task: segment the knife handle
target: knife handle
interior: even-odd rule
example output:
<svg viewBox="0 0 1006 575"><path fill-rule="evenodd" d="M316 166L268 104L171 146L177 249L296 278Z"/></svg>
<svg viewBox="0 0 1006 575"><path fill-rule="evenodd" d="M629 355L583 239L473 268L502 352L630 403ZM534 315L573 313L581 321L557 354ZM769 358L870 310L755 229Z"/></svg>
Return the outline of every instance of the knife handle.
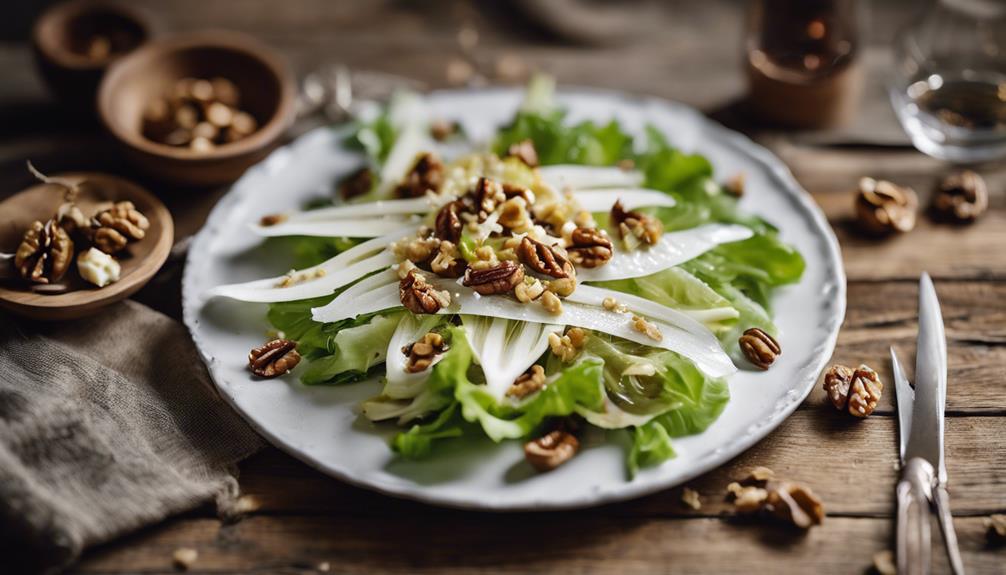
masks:
<svg viewBox="0 0 1006 575"><path fill-rule="evenodd" d="M953 523L953 519L950 508L949 496L945 487L942 484L937 486L934 492L934 502L949 561L954 575L964 575L964 568L962 559L960 554L956 532Z"/></svg>
<svg viewBox="0 0 1006 575"><path fill-rule="evenodd" d="M930 523L930 503L932 499L933 467L922 458L911 458L905 465L902 472L902 478L897 485L897 563L899 575L930 575L931 544Z"/></svg>

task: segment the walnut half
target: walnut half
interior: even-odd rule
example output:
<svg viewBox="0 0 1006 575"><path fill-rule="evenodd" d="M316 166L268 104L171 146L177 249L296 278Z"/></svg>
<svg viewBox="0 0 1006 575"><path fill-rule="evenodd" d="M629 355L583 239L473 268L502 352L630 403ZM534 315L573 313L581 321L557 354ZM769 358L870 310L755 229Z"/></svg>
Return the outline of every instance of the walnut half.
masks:
<svg viewBox="0 0 1006 575"><path fill-rule="evenodd" d="M39 221L34 221L25 234L15 254L14 263L21 277L32 282L46 284L59 281L69 268L74 253L74 245L67 232L52 219L43 224Z"/></svg>
<svg viewBox="0 0 1006 575"><path fill-rule="evenodd" d="M829 368L825 375L823 386L835 408L841 411L846 411L856 417L864 418L872 414L878 404L883 392L883 384L876 372L865 364L861 365L855 370L843 365L836 364Z"/></svg>
<svg viewBox="0 0 1006 575"><path fill-rule="evenodd" d="M876 180L872 178L862 178L859 183L859 188L855 204L856 213L861 227L870 234L881 235L896 232L903 233L911 230L915 227L918 202L916 194L911 188L899 186L885 180Z"/></svg>
<svg viewBox="0 0 1006 575"><path fill-rule="evenodd" d="M400 282L399 286L400 300L404 307L417 314L434 314L451 303L450 294L445 290L439 291L427 282L424 276L412 269Z"/></svg>
<svg viewBox="0 0 1006 575"><path fill-rule="evenodd" d="M251 350L248 356L249 367L254 374L266 378L273 378L284 374L290 371L300 362L301 356L296 350L296 342L286 339L275 339Z"/></svg>
<svg viewBox="0 0 1006 575"><path fill-rule="evenodd" d="M612 224L616 226L627 249L635 249L642 244L655 245L660 241L663 233L663 224L654 217L634 211L626 211L620 201L615 202L610 211L610 219Z"/></svg>
<svg viewBox="0 0 1006 575"><path fill-rule="evenodd" d="M574 273L572 265L566 257L557 250L543 243L525 236L517 248L516 253L520 261L535 271L556 278L566 278Z"/></svg>
<svg viewBox="0 0 1006 575"><path fill-rule="evenodd" d="M467 268L462 284L482 295L494 295L508 292L524 280L524 270L522 265L507 259L492 267L481 269Z"/></svg>
<svg viewBox="0 0 1006 575"><path fill-rule="evenodd" d="M573 457L579 449L579 442L576 437L567 431L559 430L554 430L535 440L527 442L524 447L526 460L537 470L541 472L550 471L558 467Z"/></svg>
<svg viewBox="0 0 1006 575"><path fill-rule="evenodd" d="M610 260L613 254L611 242L605 234L597 229L578 227L572 231L570 238L571 245L567 248L569 258L575 265L587 268L594 268L602 266Z"/></svg>
<svg viewBox="0 0 1006 575"><path fill-rule="evenodd" d="M777 341L770 335L760 328L748 328L739 339L739 345L746 358L754 365L760 369L765 370L770 367L781 353L781 348Z"/></svg>

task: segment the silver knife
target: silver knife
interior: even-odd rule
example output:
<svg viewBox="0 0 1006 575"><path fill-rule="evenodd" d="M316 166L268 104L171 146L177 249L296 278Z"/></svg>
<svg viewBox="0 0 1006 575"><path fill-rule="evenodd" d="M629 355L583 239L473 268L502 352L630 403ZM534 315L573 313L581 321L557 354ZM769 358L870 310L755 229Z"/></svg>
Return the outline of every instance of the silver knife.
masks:
<svg viewBox="0 0 1006 575"><path fill-rule="evenodd" d="M943 447L947 364L946 338L938 300L932 281L927 273L922 274L919 290L919 331L917 343L916 382L914 396L910 400L908 383L892 349L899 416L899 430L903 455L902 475L897 488L898 509L897 518L897 560L899 573L913 575L927 575L930 570L931 541L930 532L930 512L935 511L939 520L952 570L957 575L964 573L949 505L949 497L946 489L947 475ZM911 416L906 418L909 404Z"/></svg>

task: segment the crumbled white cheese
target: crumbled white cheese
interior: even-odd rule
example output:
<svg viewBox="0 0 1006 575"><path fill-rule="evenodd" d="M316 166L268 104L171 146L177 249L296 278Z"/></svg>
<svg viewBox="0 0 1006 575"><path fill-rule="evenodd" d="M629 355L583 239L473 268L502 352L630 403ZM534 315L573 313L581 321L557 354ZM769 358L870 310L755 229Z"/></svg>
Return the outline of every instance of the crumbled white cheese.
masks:
<svg viewBox="0 0 1006 575"><path fill-rule="evenodd" d="M82 279L99 287L104 287L119 280L121 268L119 263L111 256L93 247L77 256L78 271Z"/></svg>

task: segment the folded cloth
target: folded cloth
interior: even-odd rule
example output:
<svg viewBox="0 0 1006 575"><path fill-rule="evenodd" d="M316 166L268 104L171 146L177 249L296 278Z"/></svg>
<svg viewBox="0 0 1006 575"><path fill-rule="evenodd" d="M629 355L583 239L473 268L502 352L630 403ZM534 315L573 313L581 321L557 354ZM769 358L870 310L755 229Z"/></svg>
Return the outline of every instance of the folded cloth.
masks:
<svg viewBox="0 0 1006 575"><path fill-rule="evenodd" d="M127 301L109 308L92 317L58 324L42 324L19 321L0 313L0 543L6 567L15 562L14 572L59 569L74 561L85 548L214 500L224 509L237 495L235 463L258 450L262 441L216 393L186 330L177 322L138 303Z"/></svg>

